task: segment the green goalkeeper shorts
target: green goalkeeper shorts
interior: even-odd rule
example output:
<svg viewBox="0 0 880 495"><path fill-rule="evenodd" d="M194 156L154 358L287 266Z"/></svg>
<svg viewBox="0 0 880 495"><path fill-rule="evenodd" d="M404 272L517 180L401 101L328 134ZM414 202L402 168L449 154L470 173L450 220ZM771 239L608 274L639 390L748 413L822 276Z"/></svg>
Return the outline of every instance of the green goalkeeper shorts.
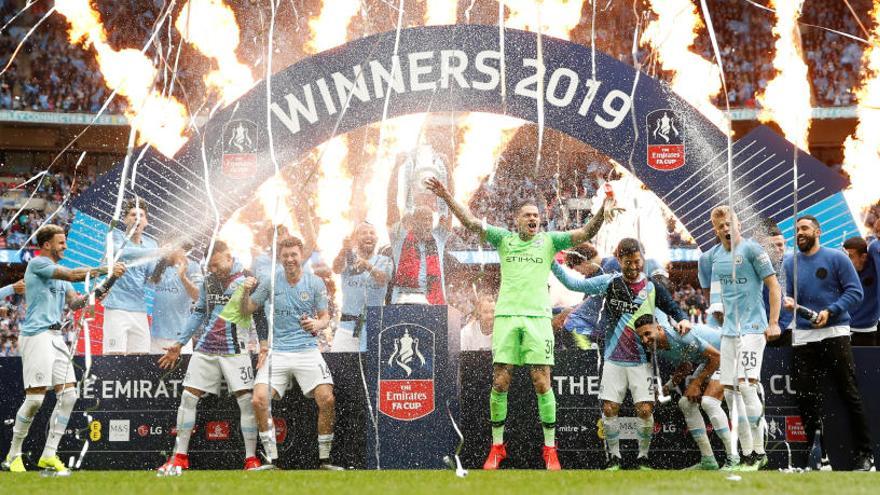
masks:
<svg viewBox="0 0 880 495"><path fill-rule="evenodd" d="M509 316L495 316L492 339L493 363L497 364L528 365L554 365L554 337L550 317Z"/></svg>

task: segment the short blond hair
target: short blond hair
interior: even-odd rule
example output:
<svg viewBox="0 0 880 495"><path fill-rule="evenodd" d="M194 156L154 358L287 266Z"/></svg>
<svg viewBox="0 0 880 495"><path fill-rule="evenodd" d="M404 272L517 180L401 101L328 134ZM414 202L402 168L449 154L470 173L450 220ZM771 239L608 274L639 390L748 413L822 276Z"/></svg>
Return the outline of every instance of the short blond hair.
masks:
<svg viewBox="0 0 880 495"><path fill-rule="evenodd" d="M712 209L711 214L711 220L715 221L713 220L724 218L730 219L732 221L738 220L736 214L728 205L720 205Z"/></svg>

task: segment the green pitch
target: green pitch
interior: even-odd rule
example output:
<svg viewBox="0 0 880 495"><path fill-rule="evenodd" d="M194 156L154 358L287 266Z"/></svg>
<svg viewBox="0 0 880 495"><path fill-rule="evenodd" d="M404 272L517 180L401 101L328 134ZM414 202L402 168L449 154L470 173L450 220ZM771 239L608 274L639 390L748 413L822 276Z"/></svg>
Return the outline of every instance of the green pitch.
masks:
<svg viewBox="0 0 880 495"><path fill-rule="evenodd" d="M159 478L152 472L77 472L68 478L41 478L37 471L19 475L0 473L0 492L10 495L52 493L62 495L94 495L104 493L129 494L175 494L280 493L285 492L327 494L388 495L399 493L409 495L432 494L492 495L531 494L583 494L587 493L626 494L696 494L713 493L727 495L742 493L853 494L876 494L879 479L877 473L813 473L787 474L775 472L741 473L742 481L730 481L720 472L707 473L664 471L645 472L627 471L612 473L597 471L565 471L558 473L507 470L495 472L472 471L467 478L459 479L450 471L361 471L339 472L295 471L270 471L251 473L227 471L190 471L177 478Z"/></svg>

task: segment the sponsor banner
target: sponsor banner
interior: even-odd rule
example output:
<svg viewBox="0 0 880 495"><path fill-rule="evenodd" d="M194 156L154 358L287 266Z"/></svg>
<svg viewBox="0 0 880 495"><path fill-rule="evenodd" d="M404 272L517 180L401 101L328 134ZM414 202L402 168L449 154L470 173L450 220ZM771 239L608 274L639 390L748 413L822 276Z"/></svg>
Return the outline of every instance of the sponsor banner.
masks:
<svg viewBox="0 0 880 495"><path fill-rule="evenodd" d="M785 416L785 440L788 442L807 442L807 436L805 432L801 417L799 416Z"/></svg>
<svg viewBox="0 0 880 495"><path fill-rule="evenodd" d="M0 122L28 123L37 124L80 125L121 126L128 126L128 119L123 115L119 115L103 114L99 116L94 114L42 112L11 110L0 110Z"/></svg>
<svg viewBox="0 0 880 495"><path fill-rule="evenodd" d="M111 442L127 442L131 440L130 431L130 419L122 420L114 419L109 421L109 431L108 440Z"/></svg>
<svg viewBox="0 0 880 495"><path fill-rule="evenodd" d="M156 367L156 356L101 356L95 358L91 371L96 380L82 390L70 418L68 429L59 446L59 457L78 459L85 441L89 440L89 448L83 462L83 469L154 469L163 463L175 443L177 410L183 390L182 381L190 356L182 356L180 365L169 373ZM220 396L206 395L199 401L196 421L190 444L191 464L194 469L241 469L244 457L243 442L240 430L240 412L235 399L223 389ZM335 430L334 460L343 466L364 467L366 406L356 354L325 354L325 360L335 380L337 422ZM283 468L317 468L317 443L297 440L316 437L317 411L314 400L304 397L296 385L282 400L272 402L280 457L279 466ZM0 417L13 418L24 397L21 379L21 358L0 358L0 404ZM54 394L48 394L41 413L36 417L24 446L25 451L39 452L44 445L50 411L54 405ZM11 440L11 428L0 428L0 455L4 456ZM76 359L77 377L81 374L82 360Z"/></svg>
<svg viewBox="0 0 880 495"><path fill-rule="evenodd" d="M442 458L453 450L454 434L445 410L446 404L454 399L455 383L447 355L447 306L409 305L393 305L382 308L369 308L367 319L367 382L371 387L370 398L377 410L378 446L373 435L368 435L368 449L377 449L379 466L385 469L427 469L443 467ZM368 467L376 467L377 458L368 455ZM368 420L363 425L368 432L375 426Z"/></svg>
<svg viewBox="0 0 880 495"><path fill-rule="evenodd" d="M595 351L557 351L552 383L557 402L557 442L563 467L597 469L605 466L604 432L601 418L601 404L598 398L600 375ZM788 449L792 451L792 464L796 466L805 464L808 449L790 376L791 350L767 348L762 376L769 434L767 450L772 468L789 466ZM487 352L462 352L460 373L462 414L460 423L466 440L462 456L467 468L477 468L482 465L491 442L488 403L492 373L491 355ZM542 469L540 452L543 436L537 413L535 394L526 368L517 368L508 395L508 414L505 433L508 457L504 467ZM690 435L677 404L677 396L669 403L656 406L654 412L655 424L651 450L658 467L680 469L699 462L699 450ZM826 446L834 469L848 469L852 458L848 423L839 398L829 381L821 385L826 394ZM875 365L880 358L880 348L854 348L857 376L874 437L875 454L880 454L880 397L873 391L880 387L880 369ZM631 400L628 396L620 411L621 445L625 466L634 462L637 452L638 421ZM718 459L723 459L724 449L716 435L712 434L707 420L707 430ZM672 370L665 367L660 373L665 379Z"/></svg>

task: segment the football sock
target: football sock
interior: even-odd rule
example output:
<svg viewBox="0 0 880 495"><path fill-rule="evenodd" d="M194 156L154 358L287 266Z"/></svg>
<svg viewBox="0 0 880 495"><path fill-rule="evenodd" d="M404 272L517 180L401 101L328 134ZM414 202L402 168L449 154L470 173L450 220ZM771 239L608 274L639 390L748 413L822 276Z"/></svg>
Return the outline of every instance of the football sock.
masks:
<svg viewBox="0 0 880 495"><path fill-rule="evenodd" d="M731 438L728 418L721 405L721 401L713 397L707 396L703 396L701 403L702 408L706 413L709 418L715 432L722 441L724 445L727 456L734 459L739 458Z"/></svg>
<svg viewBox="0 0 880 495"><path fill-rule="evenodd" d="M249 392L241 395L236 398L240 411L240 418L241 430L244 441L246 457L248 458L256 456L257 430L257 426L252 403L253 395Z"/></svg>
<svg viewBox="0 0 880 495"><path fill-rule="evenodd" d="M621 457L619 444L620 430L619 420L618 416L610 417L603 415L602 419L605 438L609 454L615 457Z"/></svg>
<svg viewBox="0 0 880 495"><path fill-rule="evenodd" d="M328 461L330 457L334 438L334 434L318 434L318 441L319 459L324 461Z"/></svg>
<svg viewBox="0 0 880 495"><path fill-rule="evenodd" d="M493 444L503 444L504 426L507 415L507 400L508 396L507 392L498 392L493 388L490 394L490 419L492 426L492 432Z"/></svg>
<svg viewBox="0 0 880 495"><path fill-rule="evenodd" d="M67 387L60 394L56 394L56 403L50 418L49 425L49 431L44 449L41 457L51 457L56 455L57 448L61 438L64 434L72 411L77 400L78 395L75 387Z"/></svg>
<svg viewBox="0 0 880 495"><path fill-rule="evenodd" d="M17 412L13 430L12 441L9 453L10 458L20 455L23 442L27 435L33 419L42 405L45 396L42 394L26 394L25 400Z"/></svg>
<svg viewBox="0 0 880 495"><path fill-rule="evenodd" d="M706 425L698 404L692 402L686 397L681 397L678 403L681 410L684 416L687 427L690 433L697 445L703 457L713 456L713 452L711 446L706 430Z"/></svg>
<svg viewBox="0 0 880 495"><path fill-rule="evenodd" d="M542 394L537 394L537 399L539 415L543 428L545 446L551 447L555 447L556 443L555 439L556 427L556 402L554 393L551 389Z"/></svg>
<svg viewBox="0 0 880 495"><path fill-rule="evenodd" d="M178 410L177 419L177 433L175 453L184 454L188 454L188 447L193 428L195 424L196 414L196 408L200 398L185 389L181 396L181 402Z"/></svg>
<svg viewBox="0 0 880 495"><path fill-rule="evenodd" d="M758 393L758 387L754 384L749 384L740 386L746 410L747 417L753 442L753 446L754 452L761 455L765 454L764 445L763 405Z"/></svg>
<svg viewBox="0 0 880 495"><path fill-rule="evenodd" d="M654 425L654 418L652 414L646 418L640 418L640 426L638 432L638 440L639 450L638 457L647 457L648 455L652 438Z"/></svg>

